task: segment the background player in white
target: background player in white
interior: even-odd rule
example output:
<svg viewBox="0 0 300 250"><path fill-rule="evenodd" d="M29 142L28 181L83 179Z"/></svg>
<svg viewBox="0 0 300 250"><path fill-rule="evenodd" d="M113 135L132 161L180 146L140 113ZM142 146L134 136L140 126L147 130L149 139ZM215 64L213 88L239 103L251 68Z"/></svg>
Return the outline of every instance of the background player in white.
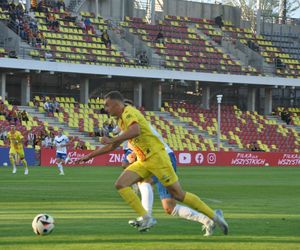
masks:
<svg viewBox="0 0 300 250"><path fill-rule="evenodd" d="M64 171L62 163L63 164L65 164L67 156L67 147L69 140L67 136L63 134L63 130L61 127L58 131L58 135L54 137L54 144L56 148L56 154L57 166L59 170L60 174L59 172L60 175L64 175Z"/></svg>

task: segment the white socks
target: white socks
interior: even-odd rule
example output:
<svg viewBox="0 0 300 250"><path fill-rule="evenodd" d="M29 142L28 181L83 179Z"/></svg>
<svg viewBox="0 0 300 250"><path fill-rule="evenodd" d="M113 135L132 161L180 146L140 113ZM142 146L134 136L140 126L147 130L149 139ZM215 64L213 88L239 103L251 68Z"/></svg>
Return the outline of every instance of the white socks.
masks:
<svg viewBox="0 0 300 250"><path fill-rule="evenodd" d="M141 195L141 201L142 205L147 212L150 217L152 215L153 199L153 192L151 184L144 182L138 184Z"/></svg>
<svg viewBox="0 0 300 250"><path fill-rule="evenodd" d="M174 216L178 216L185 219L193 221L199 222L205 225L210 221L210 218L205 215L194 210L188 207L177 204L173 210L171 215Z"/></svg>
<svg viewBox="0 0 300 250"><path fill-rule="evenodd" d="M57 163L58 168L60 172L60 174L64 174L64 172L63 167L61 163Z"/></svg>
<svg viewBox="0 0 300 250"><path fill-rule="evenodd" d="M201 223L205 225L209 223L211 219L205 215L194 210L188 207L177 204L173 210L171 215L174 216L178 216L185 219ZM141 202L144 208L147 212L149 216L152 216L153 199L153 190L151 184L144 182L140 183L137 183L141 194Z"/></svg>

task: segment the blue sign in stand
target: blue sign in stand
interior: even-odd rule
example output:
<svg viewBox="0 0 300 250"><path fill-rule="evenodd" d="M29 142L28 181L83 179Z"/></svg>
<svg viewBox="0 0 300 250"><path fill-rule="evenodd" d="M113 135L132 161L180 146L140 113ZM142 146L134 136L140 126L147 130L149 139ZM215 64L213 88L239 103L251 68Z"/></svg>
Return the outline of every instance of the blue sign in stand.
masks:
<svg viewBox="0 0 300 250"><path fill-rule="evenodd" d="M25 148L24 150L25 154L25 158L28 164L28 166L34 166L36 161L35 158L35 150L32 148ZM3 164L6 163L7 163L9 167L10 164L9 155L9 148L0 148L0 167L3 167Z"/></svg>

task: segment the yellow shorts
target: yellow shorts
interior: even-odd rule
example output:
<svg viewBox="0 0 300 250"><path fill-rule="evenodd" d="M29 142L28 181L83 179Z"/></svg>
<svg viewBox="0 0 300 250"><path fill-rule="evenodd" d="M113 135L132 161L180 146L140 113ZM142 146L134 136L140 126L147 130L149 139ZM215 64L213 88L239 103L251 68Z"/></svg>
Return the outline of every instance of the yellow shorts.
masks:
<svg viewBox="0 0 300 250"><path fill-rule="evenodd" d="M21 158L19 159L23 159L25 157L24 150L23 148L17 149L16 149L12 147L11 146L9 153L10 154L16 155L16 154Z"/></svg>
<svg viewBox="0 0 300 250"><path fill-rule="evenodd" d="M168 155L166 151L162 151L154 154L144 161L139 160L133 163L126 168L126 170L128 170L132 171L136 173L144 179L146 179L152 176L156 176L161 183L165 186L168 186L174 184L178 179L178 178L172 166L172 164Z"/></svg>

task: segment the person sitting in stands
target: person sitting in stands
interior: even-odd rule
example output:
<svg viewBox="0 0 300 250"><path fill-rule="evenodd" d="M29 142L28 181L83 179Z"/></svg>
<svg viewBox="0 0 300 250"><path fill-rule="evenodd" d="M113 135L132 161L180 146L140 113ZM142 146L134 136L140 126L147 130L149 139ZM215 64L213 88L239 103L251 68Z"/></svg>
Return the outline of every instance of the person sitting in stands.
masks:
<svg viewBox="0 0 300 250"><path fill-rule="evenodd" d="M28 122L29 120L27 113L24 109L21 113L21 117L22 121L24 121Z"/></svg>
<svg viewBox="0 0 300 250"><path fill-rule="evenodd" d="M111 41L109 36L106 30L102 32L102 34L101 38L103 42L107 48L111 46Z"/></svg>
<svg viewBox="0 0 300 250"><path fill-rule="evenodd" d="M260 150L256 142L252 142L250 145L250 150L253 151L260 151Z"/></svg>
<svg viewBox="0 0 300 250"><path fill-rule="evenodd" d="M57 5L58 9L61 10L61 8L64 12L65 10L65 4L63 0L58 0Z"/></svg>
<svg viewBox="0 0 300 250"><path fill-rule="evenodd" d="M45 52L44 56L46 60L51 61L52 61L53 57L52 53L49 51L45 51Z"/></svg>
<svg viewBox="0 0 300 250"><path fill-rule="evenodd" d="M157 33L157 37L156 37L155 41L161 44L164 44L164 36L161 29L160 28L158 35Z"/></svg>
<svg viewBox="0 0 300 250"><path fill-rule="evenodd" d="M95 31L91 21L89 18L90 17L86 17L84 21L84 23L86 27L86 31L87 33L90 29L92 32L93 33L95 33Z"/></svg>
<svg viewBox="0 0 300 250"><path fill-rule="evenodd" d="M46 112L50 112L53 113L53 108L52 104L48 101L47 100L44 104L44 109Z"/></svg>
<svg viewBox="0 0 300 250"><path fill-rule="evenodd" d="M84 22L84 19L83 18L81 19L77 22L79 27L83 30L86 30L86 26Z"/></svg>
<svg viewBox="0 0 300 250"><path fill-rule="evenodd" d="M279 56L276 56L276 58L274 60L275 65L276 69L285 69L286 67L286 66L282 61Z"/></svg>
<svg viewBox="0 0 300 250"><path fill-rule="evenodd" d="M220 30L224 25L223 20L223 15L219 15L221 16L217 16L215 19L215 24L219 26Z"/></svg>

